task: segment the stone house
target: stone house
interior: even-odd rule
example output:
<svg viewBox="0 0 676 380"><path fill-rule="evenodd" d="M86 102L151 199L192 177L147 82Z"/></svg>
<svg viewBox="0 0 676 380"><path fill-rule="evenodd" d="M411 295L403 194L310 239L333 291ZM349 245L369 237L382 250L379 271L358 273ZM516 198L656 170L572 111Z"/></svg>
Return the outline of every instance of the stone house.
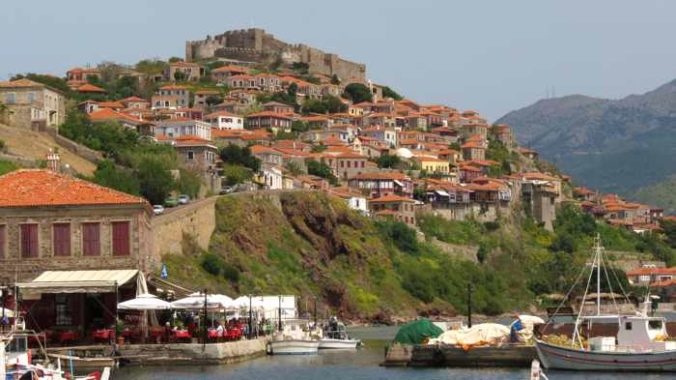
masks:
<svg viewBox="0 0 676 380"><path fill-rule="evenodd" d="M282 166L283 162L283 154L279 151L273 148L265 146L259 145L254 145L250 147L250 149L252 155L260 160L264 164L275 166Z"/></svg>
<svg viewBox="0 0 676 380"><path fill-rule="evenodd" d="M375 171L356 175L348 181L349 187L357 189L361 191L370 197L381 197L387 195L394 194L410 198L413 194L413 183L411 178L402 173L393 171L389 172L385 171Z"/></svg>
<svg viewBox="0 0 676 380"><path fill-rule="evenodd" d="M263 104L263 111L271 112L283 114L290 114L294 113L294 107L290 105L279 102L271 101Z"/></svg>
<svg viewBox="0 0 676 380"><path fill-rule="evenodd" d="M5 281L14 281L15 274L21 282L31 279L41 272L48 270L123 269L138 269L148 262L152 243L150 221L151 210L149 203L142 198L126 194L66 175L46 170L16 170L0 177L0 277Z"/></svg>
<svg viewBox="0 0 676 380"><path fill-rule="evenodd" d="M120 102L128 109L143 110L149 109L150 107L150 102L147 100L139 97L133 96L121 100Z"/></svg>
<svg viewBox="0 0 676 380"><path fill-rule="evenodd" d="M555 187L550 183L545 181L534 179L525 179L521 181L521 201L527 213L531 215L537 222L542 224L548 231L553 231L553 226L556 216L556 204L557 192Z"/></svg>
<svg viewBox="0 0 676 380"><path fill-rule="evenodd" d="M462 152L464 160L471 161L481 161L485 160L485 155L486 149L484 145L477 142L472 141L464 144L461 147Z"/></svg>
<svg viewBox="0 0 676 380"><path fill-rule="evenodd" d="M228 77L225 82L229 88L234 89L259 90L256 82L256 78L254 76L246 74L242 74L240 75L236 75Z"/></svg>
<svg viewBox="0 0 676 380"><path fill-rule="evenodd" d="M173 109L183 107L189 107L190 95L189 91L186 87L177 85L166 85L159 88L155 95L152 96L151 101L152 109Z"/></svg>
<svg viewBox="0 0 676 380"><path fill-rule="evenodd" d="M381 217L390 217L397 221L403 222L409 225L415 226L416 222L415 213L415 200L397 195L386 195L381 197L369 199L369 207L372 214Z"/></svg>
<svg viewBox="0 0 676 380"><path fill-rule="evenodd" d="M248 74L249 69L241 66L227 65L211 70L211 73L210 73L212 80L218 83L225 83L227 78L231 76L239 75Z"/></svg>
<svg viewBox="0 0 676 380"><path fill-rule="evenodd" d="M650 285L662 282L676 280L676 267L663 268L653 267L642 267L630 270L626 274L630 284L637 286L643 286Z"/></svg>
<svg viewBox="0 0 676 380"><path fill-rule="evenodd" d="M250 114L246 118L246 126L250 129L270 129L276 133L279 131L290 132L292 121L290 117L284 114L266 111Z"/></svg>
<svg viewBox="0 0 676 380"><path fill-rule="evenodd" d="M40 83L27 79L19 79L12 81L4 81L0 82L0 103L2 103L8 108L9 114L9 125L24 128L29 128L35 124L56 127L64 122L66 116L65 97L63 93L57 90Z"/></svg>
<svg viewBox="0 0 676 380"><path fill-rule="evenodd" d="M333 162L334 166L333 167L335 175L342 180L347 180L368 170L366 165L367 157L357 153L343 153L335 156Z"/></svg>
<svg viewBox="0 0 676 380"><path fill-rule="evenodd" d="M208 172L214 169L218 152L218 148L209 141L205 139L194 136L182 136L173 140L173 146L183 166L189 169L204 173Z"/></svg>
<svg viewBox="0 0 676 380"><path fill-rule="evenodd" d="M210 123L212 127L221 130L225 129L232 130L236 129L240 130L244 128L244 117L231 113L222 111L220 112L216 112L209 114L204 117L204 121Z"/></svg>
<svg viewBox="0 0 676 380"><path fill-rule="evenodd" d="M207 100L211 97L220 99L221 92L214 90L199 90L194 93L194 97L193 106L195 107L204 108L208 106Z"/></svg>
<svg viewBox="0 0 676 380"><path fill-rule="evenodd" d="M204 74L204 68L198 64L192 62L178 61L176 62L170 62L167 67L164 71L163 75L165 80L174 82L175 81L198 81Z"/></svg>

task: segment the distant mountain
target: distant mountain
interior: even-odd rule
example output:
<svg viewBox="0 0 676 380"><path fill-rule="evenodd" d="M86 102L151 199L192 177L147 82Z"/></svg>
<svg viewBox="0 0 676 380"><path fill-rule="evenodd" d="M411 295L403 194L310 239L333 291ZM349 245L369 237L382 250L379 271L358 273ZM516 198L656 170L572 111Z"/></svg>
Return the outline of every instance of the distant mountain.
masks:
<svg viewBox="0 0 676 380"><path fill-rule="evenodd" d="M642 95L631 95L619 100L610 100L577 95L541 100L532 105L509 113L496 122L512 125L520 144L537 150L542 157L556 164L566 172L573 175L577 182L602 191L615 192L629 196L640 188L645 188L665 180L676 172L676 79L654 90ZM644 191L643 194L660 194L654 191Z"/></svg>

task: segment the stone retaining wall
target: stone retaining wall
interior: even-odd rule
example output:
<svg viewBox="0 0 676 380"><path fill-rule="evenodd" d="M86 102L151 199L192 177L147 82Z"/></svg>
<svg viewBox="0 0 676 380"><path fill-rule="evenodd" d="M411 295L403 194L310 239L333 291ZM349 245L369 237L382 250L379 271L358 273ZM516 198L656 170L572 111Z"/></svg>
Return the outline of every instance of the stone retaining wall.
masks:
<svg viewBox="0 0 676 380"><path fill-rule="evenodd" d="M250 340L243 340L232 342L200 344L202 343L195 343L153 344L126 344L119 347L120 354L124 357L128 357L132 363L147 365L152 364L185 364L198 362L203 363L231 363L266 354L267 338L259 338Z"/></svg>

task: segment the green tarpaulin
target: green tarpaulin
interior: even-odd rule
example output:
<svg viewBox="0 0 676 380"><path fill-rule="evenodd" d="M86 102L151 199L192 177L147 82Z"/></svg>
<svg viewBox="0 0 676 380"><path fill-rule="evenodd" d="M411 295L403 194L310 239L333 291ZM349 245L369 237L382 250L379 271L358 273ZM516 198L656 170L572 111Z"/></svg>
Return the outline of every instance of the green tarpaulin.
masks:
<svg viewBox="0 0 676 380"><path fill-rule="evenodd" d="M426 319L421 319L403 325L399 330L394 340L396 343L412 345L416 344L420 344L432 338L436 338L443 333L442 329L435 325L430 321Z"/></svg>

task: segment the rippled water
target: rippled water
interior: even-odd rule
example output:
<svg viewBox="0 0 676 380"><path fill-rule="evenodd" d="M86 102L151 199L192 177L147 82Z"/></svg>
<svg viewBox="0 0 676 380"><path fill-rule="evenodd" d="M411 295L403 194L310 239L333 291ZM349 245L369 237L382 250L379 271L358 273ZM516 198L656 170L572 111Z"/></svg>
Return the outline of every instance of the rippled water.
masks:
<svg viewBox="0 0 676 380"><path fill-rule="evenodd" d="M114 380L205 379L252 380L260 379L274 380L400 380L483 379L512 379L525 380L529 378L529 371L525 369L472 369L450 368L386 368L378 366L383 361L385 339L391 339L397 328L369 328L367 329L352 329L351 334L362 339L367 339L365 348L355 351L321 351L318 355L300 356L266 356L238 364L215 366L181 366L137 367L123 368L115 373ZM573 380L592 379L607 380L605 379L648 380L674 379L674 375L644 374L611 374L551 372L547 374L550 380L560 379Z"/></svg>

